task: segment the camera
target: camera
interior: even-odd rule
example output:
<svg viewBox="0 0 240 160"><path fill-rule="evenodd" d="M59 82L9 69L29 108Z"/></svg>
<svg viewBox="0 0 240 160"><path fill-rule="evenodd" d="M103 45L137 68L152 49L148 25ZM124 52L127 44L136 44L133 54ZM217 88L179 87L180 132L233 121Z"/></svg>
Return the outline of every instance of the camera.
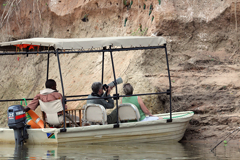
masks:
<svg viewBox="0 0 240 160"><path fill-rule="evenodd" d="M108 87L112 87L116 85L118 84L121 84L123 81L121 77L120 77L116 79L116 84L115 83L114 81L113 81L107 85L108 84L104 84L103 87L103 88L105 91L108 90Z"/></svg>

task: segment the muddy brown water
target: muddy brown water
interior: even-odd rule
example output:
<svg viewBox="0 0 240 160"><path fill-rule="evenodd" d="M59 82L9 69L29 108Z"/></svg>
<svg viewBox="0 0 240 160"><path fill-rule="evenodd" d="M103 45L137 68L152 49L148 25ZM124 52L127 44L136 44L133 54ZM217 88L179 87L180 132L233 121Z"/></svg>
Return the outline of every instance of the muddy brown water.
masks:
<svg viewBox="0 0 240 160"><path fill-rule="evenodd" d="M6 159L10 160L15 159L28 159L32 160L43 159L58 159L62 160L89 159L99 160L106 159L112 160L125 159L137 159L141 160L160 159L167 159L165 160L174 159L188 159L207 160L211 159L215 160L225 160L240 159L240 144L233 142L235 143L222 144L218 146L214 153L209 151L215 146L216 142L209 143L201 142L189 142L175 143L171 143L145 144L123 144L119 145L109 144L85 145L81 145L81 143L76 143L56 145L26 145L22 147L15 147L15 145L5 144L0 144L0 159Z"/></svg>

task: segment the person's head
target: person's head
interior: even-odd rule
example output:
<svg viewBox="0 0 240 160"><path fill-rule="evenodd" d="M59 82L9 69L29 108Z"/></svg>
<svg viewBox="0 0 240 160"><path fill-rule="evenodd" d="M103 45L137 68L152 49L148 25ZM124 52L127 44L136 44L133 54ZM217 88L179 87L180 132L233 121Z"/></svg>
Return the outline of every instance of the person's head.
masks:
<svg viewBox="0 0 240 160"><path fill-rule="evenodd" d="M125 94L126 95L132 95L133 94L133 90L134 90L130 83L127 83L123 85L123 91Z"/></svg>
<svg viewBox="0 0 240 160"><path fill-rule="evenodd" d="M92 85L92 89L93 93L95 93L101 95L103 92L103 86L101 82L94 82Z"/></svg>
<svg viewBox="0 0 240 160"><path fill-rule="evenodd" d="M56 84L55 80L51 79L48 79L45 84L45 87L48 88L55 90L56 90Z"/></svg>

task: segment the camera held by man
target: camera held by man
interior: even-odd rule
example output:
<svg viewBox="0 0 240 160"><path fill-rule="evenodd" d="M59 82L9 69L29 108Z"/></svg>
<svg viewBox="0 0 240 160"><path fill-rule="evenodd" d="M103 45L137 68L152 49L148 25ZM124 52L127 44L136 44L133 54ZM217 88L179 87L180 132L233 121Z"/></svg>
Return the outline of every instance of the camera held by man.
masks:
<svg viewBox="0 0 240 160"><path fill-rule="evenodd" d="M116 79L116 84L113 80L112 82L108 84L104 84L103 87L103 88L106 92L110 86L112 88L118 84L124 83L123 82L123 81L121 77L120 77Z"/></svg>

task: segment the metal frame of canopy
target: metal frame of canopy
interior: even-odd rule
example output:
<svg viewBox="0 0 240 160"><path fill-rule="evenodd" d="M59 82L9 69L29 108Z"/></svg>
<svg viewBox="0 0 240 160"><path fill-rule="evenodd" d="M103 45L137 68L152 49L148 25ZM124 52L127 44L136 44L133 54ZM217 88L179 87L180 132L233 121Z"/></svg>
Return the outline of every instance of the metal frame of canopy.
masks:
<svg viewBox="0 0 240 160"><path fill-rule="evenodd" d="M13 43L9 42L4 43L6 44L0 43L0 51L4 52L0 52L0 56L7 55L13 55L20 54L24 55L33 54L46 54L48 55L47 62L47 72L46 79L48 79L49 71L49 60L50 54L55 54L57 57L59 72L61 83L63 97L62 100L63 106L65 106L66 102L74 101L78 101L92 99L105 99L101 97L97 98L89 98L73 99L67 100L67 98L82 97L89 96L87 95L81 95L65 96L64 89L63 80L61 70L61 66L60 62L59 55L62 54L81 53L102 52L102 75L101 80L103 84L104 74L104 56L106 52L109 52L111 57L112 69L113 70L114 82L116 84L116 78L114 66L113 56L112 53L118 51L118 52L123 51L140 50L153 49L164 48L165 50L166 60L168 73L169 85L169 89L165 92L150 93L140 94L133 94L133 96L153 95L156 94L165 94L169 95L170 101L170 119L167 120L167 122L172 122L172 114L171 93L171 78L170 74L168 58L167 51L166 42L160 45L149 46L131 47L125 47L111 48L115 46L109 44L108 48L105 46L102 47L102 49L97 49L89 48L89 50L83 50L85 49L77 50L73 50L67 49L67 51L66 52L64 48L58 49L60 48L54 48L54 46L39 46L38 51L29 51L27 48L25 51L17 52L10 52L16 50L16 48ZM118 94L117 85L116 85L115 86L116 94L113 94L112 98L117 101L116 102L116 107L118 108L118 101L119 97L125 97L125 95L120 95ZM13 101L22 101L22 99L13 99L9 100L0 100L0 102ZM119 128L119 121L117 121L117 122L114 126L114 128ZM66 132L66 128L65 124L64 122L64 127L61 130L61 132ZM44 51L44 47L49 47L47 48L53 51ZM21 42L17 41L12 41L16 44L21 44ZM64 121L65 123L65 107L63 107L64 112ZM26 98L26 100L32 100L32 98ZM115 39L111 36L111 40ZM80 40L84 41L84 37ZM156 37L149 37L150 39ZM118 39L118 36L114 38ZM137 38L141 39L141 36ZM117 117L118 115L118 110L117 111ZM33 44L31 43L26 43L29 44Z"/></svg>

